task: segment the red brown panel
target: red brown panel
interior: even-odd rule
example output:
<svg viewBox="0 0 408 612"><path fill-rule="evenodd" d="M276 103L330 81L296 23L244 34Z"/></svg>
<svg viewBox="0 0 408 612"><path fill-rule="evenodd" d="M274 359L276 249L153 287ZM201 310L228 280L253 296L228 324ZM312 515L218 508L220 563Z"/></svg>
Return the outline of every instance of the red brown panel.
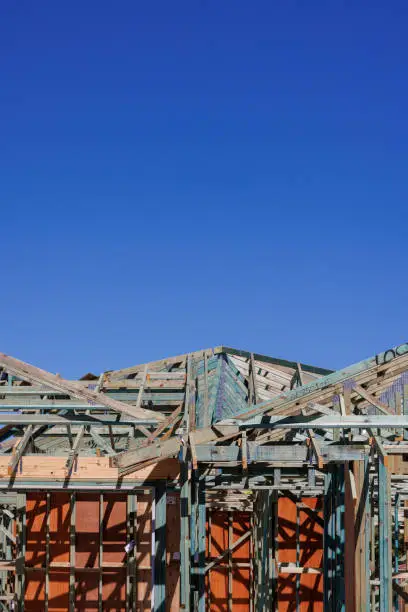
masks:
<svg viewBox="0 0 408 612"><path fill-rule="evenodd" d="M43 493L31 493L27 494L26 509L26 565L33 567L41 567L45 565L46 547L46 514L47 506L46 495Z"/></svg>
<svg viewBox="0 0 408 612"><path fill-rule="evenodd" d="M228 568L225 566L218 565L209 571L210 599L210 608L211 612L228 612ZM249 610L249 606L248 608L245 610Z"/></svg>
<svg viewBox="0 0 408 612"><path fill-rule="evenodd" d="M44 609L45 593L45 572L40 570L32 570L26 572L25 604L25 612L37 612Z"/></svg>
<svg viewBox="0 0 408 612"><path fill-rule="evenodd" d="M138 612L144 612L151 611L151 594L152 588L151 584L152 576L151 570L138 570L137 577L137 608Z"/></svg>
<svg viewBox="0 0 408 612"><path fill-rule="evenodd" d="M110 494L104 494L103 522L103 564L118 563L124 562L126 558L126 553L124 549L126 542L127 499L126 495Z"/></svg>
<svg viewBox="0 0 408 612"><path fill-rule="evenodd" d="M76 493L76 540L75 579L76 589L75 610L82 612L98 610L100 523L100 493ZM104 495L102 532L103 540L103 560L102 589L103 609L107 611L124 612L126 607L126 566L118 569L117 564L126 563L126 554L124 549L126 542L127 498L125 494L108 493ZM50 539L49 612L65 612L69 606L69 568L63 566L70 563L70 495L66 493L51 493L50 498L49 531ZM152 494L141 494L138 498L138 532L137 536L138 576L137 593L138 609L142 612L151 609L152 571ZM47 493L27 494L27 549L26 566L39 567L45 566ZM45 586L45 570L27 570L25 602L27 612L44 610ZM168 534L169 550L175 552L177 536L178 508L177 503L169 513ZM170 571L174 574L170 579L177 589L178 579L173 570L180 572L176 561L175 567L170 563ZM175 603L169 610L176 610Z"/></svg>
<svg viewBox="0 0 408 612"><path fill-rule="evenodd" d="M99 508L100 502L100 498L99 494L78 493L76 497L76 551L75 566L78 568L97 568L99 565L99 537L100 513Z"/></svg>
<svg viewBox="0 0 408 612"><path fill-rule="evenodd" d="M75 612L89 612L98 610L98 598L99 576L99 572L87 571L77 571L75 575Z"/></svg>
<svg viewBox="0 0 408 612"><path fill-rule="evenodd" d="M59 571L50 571L49 577L48 612L66 612L69 607L69 570L63 570Z"/></svg>
<svg viewBox="0 0 408 612"><path fill-rule="evenodd" d="M249 569L241 568L234 568L232 572L232 607L234 612L249 612L249 604L250 592L249 588L250 584L250 574Z"/></svg>
<svg viewBox="0 0 408 612"><path fill-rule="evenodd" d="M278 505L278 547L279 545L278 559L280 563L296 563L296 505L290 498L279 498ZM285 583L287 582L285 574Z"/></svg>
<svg viewBox="0 0 408 612"><path fill-rule="evenodd" d="M299 561L299 566L319 569L323 566L323 527L306 510L299 508L299 550L300 554ZM278 502L278 559L280 563L296 563L296 526L297 516L296 503L290 499L282 497ZM323 611L323 574L300 574L299 579L299 611L304 612L318 612ZM296 601L296 575L281 573L278 580L278 612L291 612ZM323 519L322 498L303 498L301 502L316 511L321 520Z"/></svg>
<svg viewBox="0 0 408 612"><path fill-rule="evenodd" d="M250 586L250 569L237 567L233 569L232 578L232 602L234 612L248 612L249 608ZM250 515L245 513L233 512L233 543L250 530ZM233 563L249 563L250 557L250 540L248 538L233 551L232 556Z"/></svg>
<svg viewBox="0 0 408 612"><path fill-rule="evenodd" d="M299 577L299 612L323 612L323 574L301 574ZM292 574L280 574L279 579L279 588L278 611L293 612L296 608L296 575Z"/></svg>
<svg viewBox="0 0 408 612"><path fill-rule="evenodd" d="M248 539L233 551L232 556L233 567L232 572L232 604L234 612L249 612L250 587L250 572L249 568L236 567L235 564L250 564L250 544ZM228 555L223 560L210 570L206 582L211 612L228 612ZM221 555L228 546L228 533L229 525L227 512L213 511L211 517L211 536L207 533L207 543L208 557L207 562ZM233 512L232 533L232 544L245 534L250 528L250 518L247 513Z"/></svg>
<svg viewBox="0 0 408 612"><path fill-rule="evenodd" d="M57 562L69 562L70 528L70 494L66 493L51 493L50 498L49 533L50 537L49 545L50 559L50 563Z"/></svg>
<svg viewBox="0 0 408 612"><path fill-rule="evenodd" d="M244 513L234 512L233 515L233 534L232 543L234 543L246 533L250 530L250 519L249 514ZM234 563L248 563L250 555L250 540L248 538L233 551L232 558Z"/></svg>
<svg viewBox="0 0 408 612"><path fill-rule="evenodd" d="M209 560L218 557L228 546L228 512L223 512L213 511L211 519L211 536L210 541Z"/></svg>
<svg viewBox="0 0 408 612"><path fill-rule="evenodd" d="M104 612L126 612L126 570L122 570L118 571L104 571L102 579L102 588L103 608Z"/></svg>
<svg viewBox="0 0 408 612"><path fill-rule="evenodd" d="M312 515L301 509L299 513L300 525L300 566L316 568L321 568L323 561L323 525L318 522ZM323 504L321 498L303 498L303 503L312 509L316 510L321 520L323 519Z"/></svg>

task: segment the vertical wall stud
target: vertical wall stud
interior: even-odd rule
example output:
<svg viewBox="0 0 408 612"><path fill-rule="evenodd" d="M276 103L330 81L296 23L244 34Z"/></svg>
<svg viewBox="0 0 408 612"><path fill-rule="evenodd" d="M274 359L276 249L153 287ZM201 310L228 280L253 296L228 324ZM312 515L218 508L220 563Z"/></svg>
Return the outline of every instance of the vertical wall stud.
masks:
<svg viewBox="0 0 408 612"><path fill-rule="evenodd" d="M344 569L345 547L345 468L343 464L336 466L337 485L335 493L336 503L336 590L337 608L338 612L345 612L345 580Z"/></svg>
<svg viewBox="0 0 408 612"><path fill-rule="evenodd" d="M399 515L400 497L398 492L395 497L394 508L394 571L397 575L399 571ZM394 603L394 609L398 611L399 599L399 595L395 592L393 593Z"/></svg>
<svg viewBox="0 0 408 612"><path fill-rule="evenodd" d="M17 496L16 521L16 545L17 551L15 588L17 608L18 612L24 612L25 588L25 567L26 545L26 495L22 493L18 493Z"/></svg>
<svg viewBox="0 0 408 612"><path fill-rule="evenodd" d="M99 498L99 565L98 588L98 612L103 612L103 549L104 515L104 500L103 493L100 493Z"/></svg>
<svg viewBox="0 0 408 612"><path fill-rule="evenodd" d="M130 545L130 549L127 555L127 571L126 594L126 610L129 612L136 612L137 588L137 497L134 493L127 496L127 544Z"/></svg>
<svg viewBox="0 0 408 612"><path fill-rule="evenodd" d="M51 495L48 491L46 494L46 534L45 569L45 608L44 606L45 612L48 612L49 606L49 590L50 586L49 581L50 550L50 495Z"/></svg>
<svg viewBox="0 0 408 612"><path fill-rule="evenodd" d="M233 581L232 554L231 549L233 541L233 515L230 510L228 513L228 546L229 550L228 557L228 612L232 612L233 606Z"/></svg>
<svg viewBox="0 0 408 612"><path fill-rule="evenodd" d="M379 524L379 541L380 601L379 612L389 612L392 608L392 571L391 536L391 499L390 482L388 470L384 457L379 453L378 462L378 502Z"/></svg>
<svg viewBox="0 0 408 612"><path fill-rule="evenodd" d="M199 612L205 612L205 561L206 539L206 507L205 484L204 478L202 476L198 482L198 502L199 506L198 513L198 567L199 577L198 581L199 601L198 608Z"/></svg>
<svg viewBox="0 0 408 612"><path fill-rule="evenodd" d="M191 496L189 473L188 463L186 459L187 455L186 447L182 446L182 456L180 466L180 511L181 515L180 519L181 523L180 528L180 568L181 572L180 579L180 604L182 609L190 611L190 570L191 566L190 549L189 521L190 501L190 494Z"/></svg>
<svg viewBox="0 0 408 612"><path fill-rule="evenodd" d="M155 553L154 592L154 612L165 612L166 602L165 603L166 587L166 499L166 482L158 484L155 489Z"/></svg>
<svg viewBox="0 0 408 612"><path fill-rule="evenodd" d="M76 538L76 532L75 528L76 524L76 494L72 491L70 498L70 565L69 588L69 612L75 612L75 560Z"/></svg>

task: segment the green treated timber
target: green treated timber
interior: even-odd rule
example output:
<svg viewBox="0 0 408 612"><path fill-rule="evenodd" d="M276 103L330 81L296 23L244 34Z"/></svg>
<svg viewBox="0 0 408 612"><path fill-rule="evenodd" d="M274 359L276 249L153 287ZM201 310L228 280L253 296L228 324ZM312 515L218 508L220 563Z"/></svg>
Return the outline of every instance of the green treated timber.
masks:
<svg viewBox="0 0 408 612"><path fill-rule="evenodd" d="M180 468L180 511L181 515L180 520L180 601L181 609L188 611L190 610L190 575L191 571L190 554L190 550L189 541L190 543L189 526L190 500L191 495L189 475L189 470L187 461L186 448L183 446Z"/></svg>
<svg viewBox="0 0 408 612"><path fill-rule="evenodd" d="M378 505L379 527L379 567L380 589L379 612L389 612L392 608L392 565L391 542L392 538L391 527L391 511L390 507L391 501L390 482L388 470L383 457L379 456L378 461Z"/></svg>
<svg viewBox="0 0 408 612"><path fill-rule="evenodd" d="M306 445L282 444L271 446L260 445L255 442L247 442L248 458L248 463L276 461L295 462L310 462L309 457L309 451ZM211 463L218 462L242 462L242 447L235 446L203 444L196 446L195 450L198 461ZM370 445L356 444L342 445L322 442L321 445L321 451L322 457L326 462L335 461L340 461L362 460L370 451ZM311 462L316 463L314 457Z"/></svg>
<svg viewBox="0 0 408 612"><path fill-rule="evenodd" d="M155 489L155 545L154 568L154 612L165 612L166 608L166 483L159 483Z"/></svg>
<svg viewBox="0 0 408 612"><path fill-rule="evenodd" d="M271 400L258 404L250 413L250 417L259 414L263 414L277 407L282 408L287 404L291 403L317 391L319 391L329 386L341 383L363 372L376 368L380 365L388 364L400 357L407 356L408 350L408 344L406 343L399 346L362 361L343 369L333 372L307 384L279 395ZM387 357L387 355L393 355L393 357Z"/></svg>
<svg viewBox="0 0 408 612"><path fill-rule="evenodd" d="M124 425L128 426L133 425L150 425L158 423L153 420L148 420L124 418L119 420L114 418L114 414L106 415L102 414L94 415L78 415L34 414L0 413L0 424L21 425L57 425L66 424L75 425L91 424L116 425L114 426Z"/></svg>
<svg viewBox="0 0 408 612"><path fill-rule="evenodd" d="M290 361L283 359L275 358L257 353L253 353L254 359L257 361L261 361L272 364L296 369L298 362ZM250 359L252 353L247 351L229 347L221 346L214 349L214 353L225 353ZM300 364L303 370L307 372L323 375L326 375L332 372L332 370L317 367L305 364Z"/></svg>
<svg viewBox="0 0 408 612"><path fill-rule="evenodd" d="M198 570L199 574L198 581L198 612L205 612L205 564L206 542L206 509L205 486L205 482L203 478L200 478L198 485L198 502L199 506L198 509Z"/></svg>

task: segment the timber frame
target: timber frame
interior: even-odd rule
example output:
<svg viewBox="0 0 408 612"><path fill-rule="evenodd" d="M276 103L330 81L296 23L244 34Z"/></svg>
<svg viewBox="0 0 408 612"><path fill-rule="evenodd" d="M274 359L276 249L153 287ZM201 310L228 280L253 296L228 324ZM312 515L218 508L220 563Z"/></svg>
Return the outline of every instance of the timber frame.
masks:
<svg viewBox="0 0 408 612"><path fill-rule="evenodd" d="M154 595L151 609L166 611L166 497L176 491L180 496L180 610L209 611L207 575L213 567L227 559L232 572L233 550L249 540L251 548L251 610L277 610L277 583L285 575L296 575L296 607L300 605L300 576L304 573L323 574L324 610L390 611L408 603L408 383L408 344L402 344L341 370L335 371L221 346L96 375L88 373L78 381L67 380L6 355L0 353L0 610L9 610L11 601L23 611L26 575L26 494L45 490L47 498L55 491L70 491L73 517L78 491L100 492L100 508L110 491L128 492L127 541L133 541L139 492L150 490L155 501L154 562ZM312 514L323 528L324 563L322 567L303 567L298 556L295 563L280 563L276 537L278 526L278 500L283 496L292 500L298 510ZM206 554L206 537L210 538L211 516L218 509L230 513L235 510L251 513L251 527L235 542L229 534L227 550L209 560ZM131 552L127 563L126 610L135 610L134 594L138 569L135 554ZM318 497L324 501L322 518L303 500ZM74 581L70 581L70 610L75 608ZM229 580L228 610L233 610L233 599ZM42 571L50 571L46 562Z"/></svg>

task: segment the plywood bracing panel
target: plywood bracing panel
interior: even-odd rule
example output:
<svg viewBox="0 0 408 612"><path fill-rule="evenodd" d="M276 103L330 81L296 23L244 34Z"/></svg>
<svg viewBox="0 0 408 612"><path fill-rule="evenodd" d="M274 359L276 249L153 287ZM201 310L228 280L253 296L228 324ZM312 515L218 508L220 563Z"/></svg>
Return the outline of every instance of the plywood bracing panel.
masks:
<svg viewBox="0 0 408 612"><path fill-rule="evenodd" d="M252 567L250 549L250 537L244 541L206 573L206 608L211 612L248 612L250 608L250 600L252 584ZM248 513L235 511L227 512L209 509L207 516L207 556L206 563L211 562L229 548L250 529L250 517Z"/></svg>
<svg viewBox="0 0 408 612"><path fill-rule="evenodd" d="M26 505L25 604L25 611L65 612L71 610L82 612L101 610L108 612L146 611L151 609L152 575L152 494L149 489L130 493L67 493L28 493ZM168 578L170 588L177 597L179 569L178 564ZM177 539L177 510L169 513L169 519ZM125 547L131 540L135 544L132 552L126 553ZM168 610L177 610L174 606ZM176 546L174 538L172 546Z"/></svg>
<svg viewBox="0 0 408 612"><path fill-rule="evenodd" d="M295 564L302 568L321 569L323 565L323 527L316 519L316 515L323 521L323 502L321 498L303 498L297 502L285 497L280 497L278 503L278 564ZM323 573L284 573L281 568L278 579L278 612L291 612L295 610L307 612L318 612L323 611ZM311 508L314 512L308 512L305 506Z"/></svg>

